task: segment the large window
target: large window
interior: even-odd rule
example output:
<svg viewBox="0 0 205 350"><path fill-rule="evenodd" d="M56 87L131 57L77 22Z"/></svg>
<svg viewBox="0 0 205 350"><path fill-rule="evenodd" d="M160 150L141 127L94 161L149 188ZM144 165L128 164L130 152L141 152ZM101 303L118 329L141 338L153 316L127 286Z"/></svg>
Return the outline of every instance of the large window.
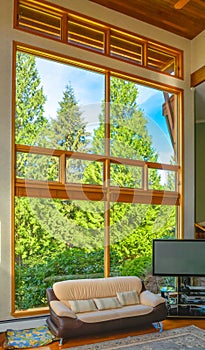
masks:
<svg viewBox="0 0 205 350"><path fill-rule="evenodd" d="M21 312L46 306L45 289L56 281L65 279L86 278L116 275L138 275L144 278L150 274L152 238L177 237L178 209L180 202L179 178L180 174L179 157L179 104L181 91L158 85L152 86L149 82L139 83L137 79L91 65L72 61L46 52L46 59L43 52L17 45L16 49L15 130L15 221L14 244L15 305L12 311Z"/></svg>

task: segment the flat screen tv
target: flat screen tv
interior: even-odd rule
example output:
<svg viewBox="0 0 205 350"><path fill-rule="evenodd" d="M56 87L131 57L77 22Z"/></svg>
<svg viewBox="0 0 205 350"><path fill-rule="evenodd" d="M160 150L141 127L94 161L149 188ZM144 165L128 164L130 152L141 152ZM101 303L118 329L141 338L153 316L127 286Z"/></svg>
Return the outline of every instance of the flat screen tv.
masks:
<svg viewBox="0 0 205 350"><path fill-rule="evenodd" d="M205 276L205 240L183 239L185 240L173 239L154 239L153 242L153 275L166 276Z"/></svg>

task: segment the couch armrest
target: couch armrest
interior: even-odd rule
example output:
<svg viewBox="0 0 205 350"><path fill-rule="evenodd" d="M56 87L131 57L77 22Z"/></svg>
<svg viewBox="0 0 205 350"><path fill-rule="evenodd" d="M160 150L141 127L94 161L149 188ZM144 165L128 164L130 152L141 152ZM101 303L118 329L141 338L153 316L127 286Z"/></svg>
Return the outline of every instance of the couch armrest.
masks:
<svg viewBox="0 0 205 350"><path fill-rule="evenodd" d="M64 317L69 317L74 319L77 318L76 314L69 308L64 304L60 301L54 300L50 302L50 306L53 311L54 311L57 316Z"/></svg>
<svg viewBox="0 0 205 350"><path fill-rule="evenodd" d="M160 304L165 302L165 299L159 295L157 294L155 294L147 290L145 291L143 291L140 295L140 302L141 304L154 307Z"/></svg>
<svg viewBox="0 0 205 350"><path fill-rule="evenodd" d="M50 302L52 300L59 300L55 295L54 290L53 292L53 288L47 288L46 290L46 294L48 302Z"/></svg>

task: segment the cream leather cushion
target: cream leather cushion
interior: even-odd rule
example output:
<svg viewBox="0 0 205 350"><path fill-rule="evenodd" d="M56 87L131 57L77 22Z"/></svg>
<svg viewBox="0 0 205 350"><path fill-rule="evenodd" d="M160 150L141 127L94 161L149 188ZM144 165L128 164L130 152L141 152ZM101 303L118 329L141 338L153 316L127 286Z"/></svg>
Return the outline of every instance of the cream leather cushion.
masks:
<svg viewBox="0 0 205 350"><path fill-rule="evenodd" d="M99 310L95 312L81 313L77 314L78 319L79 319L84 322L91 323L99 322L118 319L129 317L133 317L137 316L144 315L151 313L154 309L152 307L138 304L137 305L125 306L120 308L103 310Z"/></svg>
<svg viewBox="0 0 205 350"><path fill-rule="evenodd" d="M136 291L127 291L125 292L117 292L117 296L119 300L121 305L125 306L130 305L139 304L139 299L138 295Z"/></svg>
<svg viewBox="0 0 205 350"><path fill-rule="evenodd" d="M96 305L98 310L102 310L111 309L120 308L121 306L117 297L112 297L110 298L98 298L94 299L94 301Z"/></svg>
<svg viewBox="0 0 205 350"><path fill-rule="evenodd" d="M69 308L61 302L59 301L54 300L50 302L50 305L54 312L59 316L65 317L69 317L75 319L77 317L75 313Z"/></svg>
<svg viewBox="0 0 205 350"><path fill-rule="evenodd" d="M142 282L138 277L134 276L120 276L118 277L114 277L94 279L72 280L63 281L54 283L53 288L55 294L58 299L62 301L71 300L78 300L87 299L100 298L113 297L117 295L117 292L120 292L136 290L138 294L141 292L142 286Z"/></svg>
<svg viewBox="0 0 205 350"><path fill-rule="evenodd" d="M143 291L140 295L140 300L141 304L149 306L154 307L160 304L165 302L165 299L157 294L155 294L147 290L145 291Z"/></svg>
<svg viewBox="0 0 205 350"><path fill-rule="evenodd" d="M68 301L70 305L71 309L74 313L80 313L85 312L96 311L97 309L95 304L93 300L92 299L88 299L86 300L70 300Z"/></svg>

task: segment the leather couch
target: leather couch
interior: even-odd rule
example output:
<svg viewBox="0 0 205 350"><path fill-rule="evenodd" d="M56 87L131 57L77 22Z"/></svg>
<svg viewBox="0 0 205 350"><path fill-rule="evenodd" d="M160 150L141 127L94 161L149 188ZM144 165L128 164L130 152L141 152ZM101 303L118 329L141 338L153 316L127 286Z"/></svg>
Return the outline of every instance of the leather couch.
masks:
<svg viewBox="0 0 205 350"><path fill-rule="evenodd" d="M92 279L68 280L55 283L52 288L48 288L46 292L50 310L50 314L47 320L48 327L54 335L60 339L60 345L66 339L91 334L95 334L117 330L130 329L141 329L149 327L154 323L160 324L160 330L162 330L161 321L165 319L167 315L167 309L165 299L159 295L146 290L141 279L135 276L125 276L123 277L115 277Z"/></svg>

